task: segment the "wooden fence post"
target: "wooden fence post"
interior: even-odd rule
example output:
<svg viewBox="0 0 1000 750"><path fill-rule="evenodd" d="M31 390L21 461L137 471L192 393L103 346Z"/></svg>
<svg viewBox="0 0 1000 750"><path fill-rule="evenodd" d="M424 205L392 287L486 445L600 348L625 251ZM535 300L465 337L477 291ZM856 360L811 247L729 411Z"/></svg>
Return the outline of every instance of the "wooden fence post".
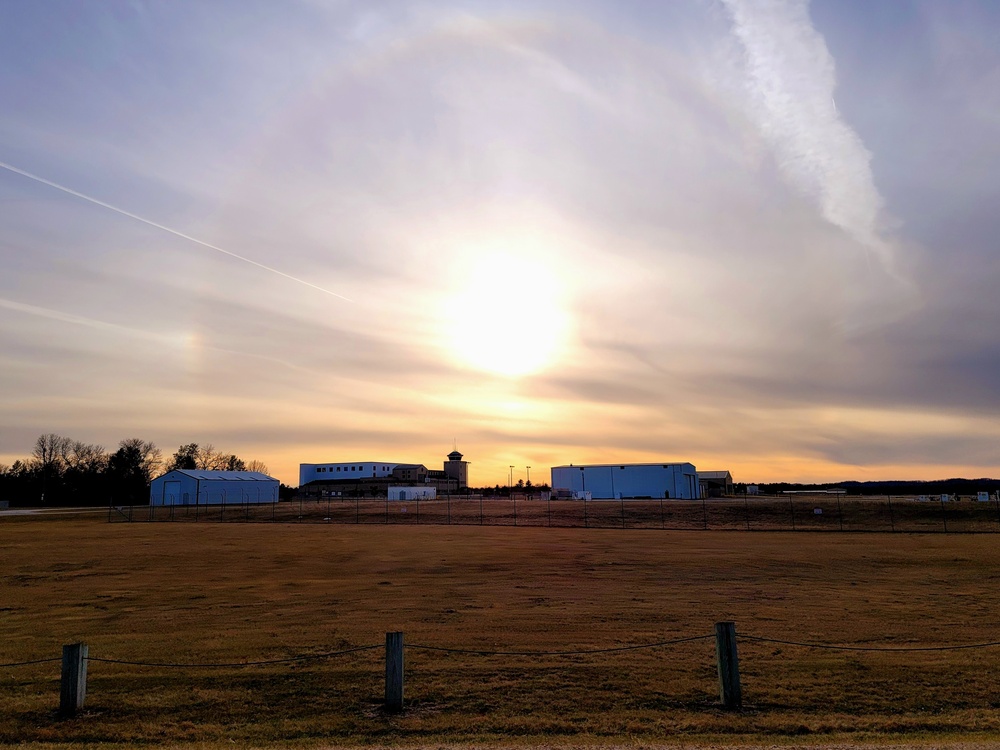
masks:
<svg viewBox="0 0 1000 750"><path fill-rule="evenodd" d="M717 663L720 691L720 698L724 708L731 710L739 710L742 706L742 699L736 639L735 622L717 622L715 626Z"/></svg>
<svg viewBox="0 0 1000 750"><path fill-rule="evenodd" d="M63 718L72 718L84 705L86 694L88 646L82 642L63 646L62 660L60 702L59 715Z"/></svg>
<svg viewBox="0 0 1000 750"><path fill-rule="evenodd" d="M404 688L404 640L402 632L387 632L386 636L385 675L385 709L390 712L399 712L403 710Z"/></svg>

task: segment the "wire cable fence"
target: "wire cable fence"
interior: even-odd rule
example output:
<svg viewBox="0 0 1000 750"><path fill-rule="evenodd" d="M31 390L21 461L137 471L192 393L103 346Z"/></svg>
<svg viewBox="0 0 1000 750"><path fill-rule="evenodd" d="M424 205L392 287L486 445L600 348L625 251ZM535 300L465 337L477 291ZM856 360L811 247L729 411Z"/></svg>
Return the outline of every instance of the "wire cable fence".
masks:
<svg viewBox="0 0 1000 750"><path fill-rule="evenodd" d="M147 667L174 668L237 668L283 664L308 661L315 661L332 658L339 656L381 648L380 644L360 646L342 650L317 654L307 654L284 658L241 662L207 663L181 663L137 661L87 656L87 661Z"/></svg>
<svg viewBox="0 0 1000 750"><path fill-rule="evenodd" d="M1000 533L1000 502L994 496L985 501L903 496L855 497L791 494L784 496L740 496L692 500L656 499L574 500L533 496L495 497L464 495L402 501L368 497L313 497L262 503L247 502L189 505L108 506L108 523L140 522L369 524L390 525L519 526L526 527L740 531L959 533Z"/></svg>
<svg viewBox="0 0 1000 750"><path fill-rule="evenodd" d="M32 665L55 662L61 661L61 657L53 657L51 658L44 658L18 662L4 663L0 664L0 668L13 668Z"/></svg>
<svg viewBox="0 0 1000 750"><path fill-rule="evenodd" d="M714 639L720 703L727 710L742 709L742 693L735 623L727 621L716 623L714 633L673 638L646 643L594 648L543 650L515 650L450 647L419 643L404 644L403 632L385 633L385 711L392 712L403 711L404 649L468 656L550 658L589 656L655 649ZM15 668L62 661L59 716L72 718L83 707L87 691L87 666L94 663L165 669L238 669L317 661L382 649L382 644L362 645L318 653L308 653L280 658L230 662L177 662L122 659L89 655L89 647L83 643L64 645L62 657L43 658L0 664L1 669ZM875 646L799 641L748 634L738 636L741 641L830 651L890 654L920 652L939 652L996 648L1000 641L924 646Z"/></svg>
<svg viewBox="0 0 1000 750"><path fill-rule="evenodd" d="M952 651L974 649L982 649L1000 646L1000 641L994 641L978 643L943 646L912 647L908 646L878 647L854 646L792 641L748 635L741 635L741 639L757 642L824 650L895 653L918 652Z"/></svg>
<svg viewBox="0 0 1000 750"><path fill-rule="evenodd" d="M554 651L507 651L440 647L422 644L407 644L406 648L420 650L459 654L489 656L525 656L532 657L573 656L610 653L651 649L671 645L710 639L715 637L711 634L681 638L645 644L591 649L564 650Z"/></svg>

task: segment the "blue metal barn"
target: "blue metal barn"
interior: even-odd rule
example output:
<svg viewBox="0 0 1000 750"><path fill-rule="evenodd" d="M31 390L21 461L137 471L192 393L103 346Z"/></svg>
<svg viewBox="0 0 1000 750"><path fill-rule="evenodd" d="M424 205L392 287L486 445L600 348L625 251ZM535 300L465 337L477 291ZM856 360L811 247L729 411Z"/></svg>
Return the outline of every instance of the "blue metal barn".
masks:
<svg viewBox="0 0 1000 750"><path fill-rule="evenodd" d="M278 480L259 472L236 471L180 470L173 470L153 480L150 486L150 505L204 505L273 503L278 500Z"/></svg>

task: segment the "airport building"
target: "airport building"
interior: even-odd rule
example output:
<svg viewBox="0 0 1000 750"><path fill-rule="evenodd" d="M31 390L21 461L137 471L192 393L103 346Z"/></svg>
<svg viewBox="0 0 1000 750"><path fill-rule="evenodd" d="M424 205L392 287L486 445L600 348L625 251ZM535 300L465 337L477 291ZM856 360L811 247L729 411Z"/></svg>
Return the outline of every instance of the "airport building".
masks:
<svg viewBox="0 0 1000 750"><path fill-rule="evenodd" d="M702 497L720 497L733 495L734 491L733 479L731 473L727 470L719 471L698 471L698 480Z"/></svg>
<svg viewBox="0 0 1000 750"><path fill-rule="evenodd" d="M173 470L153 480L150 485L150 505L209 505L271 503L278 501L279 480L262 473L243 471Z"/></svg>
<svg viewBox="0 0 1000 750"><path fill-rule="evenodd" d="M671 464L618 464L558 466L551 469L551 485L554 492L567 491L574 496L588 496L594 499L698 499L700 495L697 471L692 463L675 463Z"/></svg>
<svg viewBox="0 0 1000 750"><path fill-rule="evenodd" d="M390 488L399 486L432 488L438 493L464 491L468 486L468 463L460 452L454 450L447 457L442 470L432 470L421 464L375 461L335 462L300 464L299 493L301 497L388 497Z"/></svg>

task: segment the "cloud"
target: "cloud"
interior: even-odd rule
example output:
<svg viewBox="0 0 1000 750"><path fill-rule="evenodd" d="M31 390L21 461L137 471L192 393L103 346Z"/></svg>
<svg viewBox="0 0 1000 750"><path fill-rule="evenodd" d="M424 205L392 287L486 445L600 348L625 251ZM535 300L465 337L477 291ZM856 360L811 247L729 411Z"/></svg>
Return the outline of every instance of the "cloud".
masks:
<svg viewBox="0 0 1000 750"><path fill-rule="evenodd" d="M780 169L791 183L818 202L824 217L871 250L888 269L893 265L893 246L884 236L884 201L876 187L870 165L871 156L855 131L844 120L835 104L836 74L834 61L823 39L810 22L807 0L722 0L733 19L734 31L745 51L750 94L757 123L774 150Z"/></svg>

